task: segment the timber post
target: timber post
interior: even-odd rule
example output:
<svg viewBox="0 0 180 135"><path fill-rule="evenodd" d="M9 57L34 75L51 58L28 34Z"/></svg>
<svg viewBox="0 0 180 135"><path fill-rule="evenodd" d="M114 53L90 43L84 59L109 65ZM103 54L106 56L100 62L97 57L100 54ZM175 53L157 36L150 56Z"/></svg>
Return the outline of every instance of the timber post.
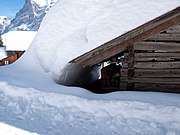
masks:
<svg viewBox="0 0 180 135"><path fill-rule="evenodd" d="M128 65L128 76L127 80L128 78L127 89L129 89L133 90L134 88L134 83L130 82L130 79L131 81L134 75L134 55L135 57L134 53L134 49L133 45L128 46L127 48L129 52L128 58L127 56L128 62L127 61Z"/></svg>

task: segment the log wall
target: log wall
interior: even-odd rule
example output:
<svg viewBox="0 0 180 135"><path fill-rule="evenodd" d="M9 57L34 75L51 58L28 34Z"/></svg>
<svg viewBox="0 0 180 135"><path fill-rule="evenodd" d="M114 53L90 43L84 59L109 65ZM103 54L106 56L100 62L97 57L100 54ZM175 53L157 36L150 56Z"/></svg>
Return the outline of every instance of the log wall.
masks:
<svg viewBox="0 0 180 135"><path fill-rule="evenodd" d="M145 40L139 42L128 47L128 53L125 53L124 56L126 60L123 64L121 71L120 82L120 89L137 90L159 91L178 92L180 93L180 24L178 24L161 32L161 33L154 35Z"/></svg>

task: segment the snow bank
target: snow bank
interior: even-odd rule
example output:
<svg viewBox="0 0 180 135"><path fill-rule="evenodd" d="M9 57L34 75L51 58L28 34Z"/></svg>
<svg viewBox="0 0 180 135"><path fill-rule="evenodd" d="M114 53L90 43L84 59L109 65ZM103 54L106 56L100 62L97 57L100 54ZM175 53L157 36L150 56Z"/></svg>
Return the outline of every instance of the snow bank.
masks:
<svg viewBox="0 0 180 135"><path fill-rule="evenodd" d="M180 134L180 100L179 95L174 94L156 93L131 93L127 92L115 93L110 95L99 95L99 99L95 100L96 99L91 100L70 95L59 94L51 92L44 92L31 88L23 88L15 86L10 85L6 83L0 82L0 115L1 113L0 121L6 121L6 123L10 123L15 126L33 132L44 135L92 135L115 135L119 134L126 135L178 135ZM105 96L106 96L106 100L99 100ZM1 130L1 123L0 128Z"/></svg>
<svg viewBox="0 0 180 135"><path fill-rule="evenodd" d="M133 0L129 1L123 0L81 0L76 1L68 0L59 0L54 6L45 17L40 28L38 33L32 45L33 47L27 52L35 52L32 54L37 56L41 65L45 71L51 73L52 78L56 81L62 84L69 84L78 83L75 81L82 77L84 72L90 77L87 77L91 80L96 79L99 77L98 75L93 77L92 69L89 69L89 73L86 71L81 71L81 67L77 68L80 65L70 66L73 68L66 68L69 61L78 56L108 41L138 26L154 18L179 6L179 0L172 0L174 1L166 0L153 0L149 1L145 0ZM73 74L76 73L75 67L77 71L83 74ZM98 67L93 71L98 73ZM86 83L89 79L85 79Z"/></svg>

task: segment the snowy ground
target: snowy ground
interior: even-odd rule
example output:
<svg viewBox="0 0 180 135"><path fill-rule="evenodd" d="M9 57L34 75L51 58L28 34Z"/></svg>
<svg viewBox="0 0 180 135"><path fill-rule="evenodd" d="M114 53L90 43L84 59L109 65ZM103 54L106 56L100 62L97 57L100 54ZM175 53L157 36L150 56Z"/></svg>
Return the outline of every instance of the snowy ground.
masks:
<svg viewBox="0 0 180 135"><path fill-rule="evenodd" d="M146 93L126 92L122 92L106 95L101 95L107 100L95 100L69 95L59 94L51 92L44 92L36 90L32 88L22 88L6 84L1 82L0 85L0 121L22 129L44 135L96 135L115 135L119 134L126 135L180 135L180 95L160 93ZM95 98L100 98L100 95L94 95Z"/></svg>

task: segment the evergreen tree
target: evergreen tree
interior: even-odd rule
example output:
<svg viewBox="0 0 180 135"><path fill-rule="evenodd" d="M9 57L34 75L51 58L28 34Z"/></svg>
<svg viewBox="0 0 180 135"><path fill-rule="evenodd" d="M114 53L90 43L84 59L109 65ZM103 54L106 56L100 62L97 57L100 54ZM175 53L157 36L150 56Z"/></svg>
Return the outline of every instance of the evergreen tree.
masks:
<svg viewBox="0 0 180 135"><path fill-rule="evenodd" d="M0 47L4 46L3 45L3 42L2 41L1 34L0 37Z"/></svg>

